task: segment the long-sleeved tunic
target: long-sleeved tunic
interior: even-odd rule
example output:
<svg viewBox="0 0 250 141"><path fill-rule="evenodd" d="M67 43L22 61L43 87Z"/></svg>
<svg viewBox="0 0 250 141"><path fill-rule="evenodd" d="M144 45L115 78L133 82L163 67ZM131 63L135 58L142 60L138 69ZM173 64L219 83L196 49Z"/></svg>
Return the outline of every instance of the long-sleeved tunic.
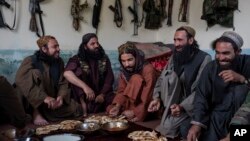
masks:
<svg viewBox="0 0 250 141"><path fill-rule="evenodd" d="M223 138L228 134L230 122L235 113L244 102L247 94L249 90L249 88L246 84L242 83L231 82L225 83L223 79L218 75L221 70L215 60L207 65L201 75L201 78L197 87L194 103L194 111L193 118L191 122L193 124L199 125L205 129L203 134L201 135L199 140L204 141L219 140ZM236 57L234 63L230 69L242 75L249 80L250 76L250 56L245 55L241 55Z"/></svg>
<svg viewBox="0 0 250 141"><path fill-rule="evenodd" d="M55 86L52 79L50 75L50 65L42 61L42 65L43 71L39 70L38 68L34 67L34 60L32 60L33 56L29 56L24 59L16 74L16 83L17 87L21 90L21 92L27 100L30 105L31 105L33 109L38 109L44 117L50 121L54 121L58 120L62 118L66 118L71 117L80 116L81 113L80 108L78 108L79 105L73 100L70 97L70 90L68 87L68 83L64 77L63 76L64 63L63 62L61 58L59 62L60 70L60 75L59 79L58 84L59 85ZM48 106L44 103L44 99L48 96L55 98L59 96L63 96L63 105L57 109L53 110L48 108Z"/></svg>
<svg viewBox="0 0 250 141"><path fill-rule="evenodd" d="M122 109L125 110L132 110L135 114L139 121L143 121L145 118L148 112L147 113L147 108L152 98L152 94L155 83L157 79L157 75L155 70L152 65L148 63L148 64L144 65L143 68L140 73L139 73L132 75L129 81L127 81L125 77L121 72L119 79L117 91L117 93L112 103L113 105L111 105L107 108L109 112L109 110L115 104L119 104L123 106Z"/></svg>
<svg viewBox="0 0 250 141"><path fill-rule="evenodd" d="M160 125L156 127L156 130L160 132L163 135L172 138L176 138L179 134L179 129L183 122L184 121L191 118L191 116L193 113L193 103L195 92L195 88L199 79L201 73L207 63L211 61L211 56L204 52L200 50L196 54L191 61L183 65L183 70L182 75L178 76L174 69L173 57L170 58L169 64L162 72L160 77L159 77L155 86L153 97L155 99L160 99L163 104L165 109L162 117ZM171 116L170 107L173 104L180 104L184 109L182 113L179 117L175 117Z"/></svg>

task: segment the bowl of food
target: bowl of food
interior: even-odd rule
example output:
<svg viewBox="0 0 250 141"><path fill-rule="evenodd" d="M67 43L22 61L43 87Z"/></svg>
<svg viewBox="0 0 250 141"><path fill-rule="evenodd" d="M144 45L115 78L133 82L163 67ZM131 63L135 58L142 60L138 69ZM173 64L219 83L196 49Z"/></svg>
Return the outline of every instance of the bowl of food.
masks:
<svg viewBox="0 0 250 141"><path fill-rule="evenodd" d="M110 133L118 133L127 129L129 126L128 122L116 121L110 121L112 122L108 122L102 125L102 129L109 132Z"/></svg>
<svg viewBox="0 0 250 141"><path fill-rule="evenodd" d="M85 122L81 124L79 124L76 126L76 130L86 133L92 133L100 129L100 125L98 123L94 122Z"/></svg>

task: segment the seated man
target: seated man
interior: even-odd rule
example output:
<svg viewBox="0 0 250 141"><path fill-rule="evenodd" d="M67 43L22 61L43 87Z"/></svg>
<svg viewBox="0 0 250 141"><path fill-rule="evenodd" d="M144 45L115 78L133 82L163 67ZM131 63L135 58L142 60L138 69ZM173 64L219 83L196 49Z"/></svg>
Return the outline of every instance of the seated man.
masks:
<svg viewBox="0 0 250 141"><path fill-rule="evenodd" d="M188 141L194 141L197 139L200 141L210 141L221 140L226 137L229 132L229 128L230 122L235 114L244 102L247 95L249 91L250 85L249 79L250 77L250 55L240 55L241 49L242 44L243 46L243 40L241 36L234 32L228 31L229 32L224 32L222 36L218 38L213 42L212 46L215 51L215 60L208 64L204 69L201 75L200 80L198 84L196 89L196 93L194 103L194 112L191 123L193 124L189 131L188 136Z"/></svg>
<svg viewBox="0 0 250 141"><path fill-rule="evenodd" d="M153 88L156 81L157 77L156 71L151 64L146 61L144 57L144 53L140 50L139 50L132 44L127 43L120 46L118 50L119 52L119 59L121 66L121 72L119 78L118 86L116 95L111 105L106 109L110 115L116 116L121 113L129 120L133 122L138 121L143 121L148 113L147 110L148 105L152 97Z"/></svg>
<svg viewBox="0 0 250 141"><path fill-rule="evenodd" d="M188 26L182 26L176 30L174 37L174 44L175 48L169 62L168 66L162 71L161 75L158 79L154 89L153 98L148 108L148 112L154 112L159 110L160 106L164 107L164 111L160 125L155 129L163 135L169 138L175 138L181 136L184 138L186 138L192 113L193 102L193 98L195 94L195 88L198 80L202 71L207 63L211 60L211 56L204 52L200 50L196 40L195 39L195 30Z"/></svg>
<svg viewBox="0 0 250 141"><path fill-rule="evenodd" d="M39 50L34 53L34 55L25 58L22 63L17 72L16 77L16 85L21 91L25 98L32 108L33 117L33 121L35 125L45 125L49 123L48 121L56 121L61 119L80 116L82 113L80 105L70 98L70 89L68 88L68 84L66 80L63 76L64 64L63 60L59 57L60 50L59 45L56 39L52 36L43 36L37 40Z"/></svg>
<svg viewBox="0 0 250 141"><path fill-rule="evenodd" d="M26 115L25 111L22 104L21 100L16 91L12 86L6 79L5 77L0 75L0 107L1 115L0 120L1 118L1 123L6 123L6 121L9 122L16 127L21 129L24 128L26 123L29 122L30 118L28 115Z"/></svg>
<svg viewBox="0 0 250 141"><path fill-rule="evenodd" d="M71 83L72 89L72 94L75 100L81 103L84 113L83 117L87 117L87 112L90 113L104 112L107 106L112 102L114 95L112 86L114 81L114 75L112 70L110 61L108 57L105 53L103 48L99 43L96 34L92 33L88 33L83 36L81 45L80 45L78 50L78 54L69 59L65 69L64 75L67 80Z"/></svg>

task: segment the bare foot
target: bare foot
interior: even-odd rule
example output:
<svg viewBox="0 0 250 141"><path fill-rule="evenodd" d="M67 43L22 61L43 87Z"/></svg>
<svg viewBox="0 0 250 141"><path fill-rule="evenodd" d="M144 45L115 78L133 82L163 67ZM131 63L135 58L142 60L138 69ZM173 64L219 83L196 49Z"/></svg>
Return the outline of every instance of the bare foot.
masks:
<svg viewBox="0 0 250 141"><path fill-rule="evenodd" d="M35 111L33 115L33 123L36 125L45 125L49 124L49 122L43 118L41 114L36 110Z"/></svg>

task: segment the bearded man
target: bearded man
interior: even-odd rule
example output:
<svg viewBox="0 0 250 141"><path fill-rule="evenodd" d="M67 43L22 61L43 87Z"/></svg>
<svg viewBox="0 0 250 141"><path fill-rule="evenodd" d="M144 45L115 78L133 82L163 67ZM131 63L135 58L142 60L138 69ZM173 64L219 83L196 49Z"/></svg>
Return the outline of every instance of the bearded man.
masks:
<svg viewBox="0 0 250 141"><path fill-rule="evenodd" d="M250 85L250 55L240 55L242 44L243 46L243 41L242 37L238 34L232 31L228 31L223 33L221 37L217 38L213 43L212 46L215 51L215 60L208 64L204 69L201 75L199 83L197 87L194 103L194 113L192 117L192 126L189 131L188 136L188 141L194 141L197 139L200 141L209 141L222 140L227 139L227 134L229 134L229 128L230 122L235 125L235 119L240 113L242 109L239 109L243 104L249 91Z"/></svg>
<svg viewBox="0 0 250 141"><path fill-rule="evenodd" d="M68 118L76 117L81 116L82 112L79 105L73 100L71 100L70 93L70 89L68 89L68 84L66 80L63 76L64 64L63 60L59 57L60 50L59 45L55 37L47 35L49 36L43 36L37 40L37 42L39 49L34 55L26 57L23 61L17 72L15 82L20 91L24 96L27 101L29 107L27 108L32 109L33 117L33 121L35 125L44 125L49 124L49 121L56 121Z"/></svg>
<svg viewBox="0 0 250 141"><path fill-rule="evenodd" d="M193 100L195 93L195 88L201 72L209 61L211 61L211 56L204 52L200 50L196 40L194 39L195 35L195 30L188 26L182 26L176 30L174 37L174 43L175 47L172 55L169 62L168 66L162 71L161 75L158 79L154 89L153 98L148 108L148 112L154 112L160 109L161 105L165 109L162 117L160 125L156 127L156 130L160 132L163 135L169 138L175 138L181 136L185 139L187 133L190 120L192 114L193 104Z"/></svg>
<svg viewBox="0 0 250 141"><path fill-rule="evenodd" d="M107 109L108 113L113 116L116 116L120 114L124 115L127 119L133 122L139 121L143 121L146 117L148 113L147 108L149 103L152 98L152 94L155 83L157 79L157 75L156 71L150 63L145 60L145 57L143 52L135 47L135 44L127 43L120 46L118 50L119 54L119 59L121 66L120 76L119 76L117 92L115 97L111 105Z"/></svg>
<svg viewBox="0 0 250 141"><path fill-rule="evenodd" d="M72 91L72 95L77 102L81 103L84 112L83 116L86 117L88 113L96 113L105 111L106 107L112 102L114 96L113 89L114 75L112 70L110 61L108 57L105 53L104 50L98 41L98 37L93 33L86 33L82 38L82 42L79 47L78 54L69 59L65 69L64 76L71 84Z"/></svg>

